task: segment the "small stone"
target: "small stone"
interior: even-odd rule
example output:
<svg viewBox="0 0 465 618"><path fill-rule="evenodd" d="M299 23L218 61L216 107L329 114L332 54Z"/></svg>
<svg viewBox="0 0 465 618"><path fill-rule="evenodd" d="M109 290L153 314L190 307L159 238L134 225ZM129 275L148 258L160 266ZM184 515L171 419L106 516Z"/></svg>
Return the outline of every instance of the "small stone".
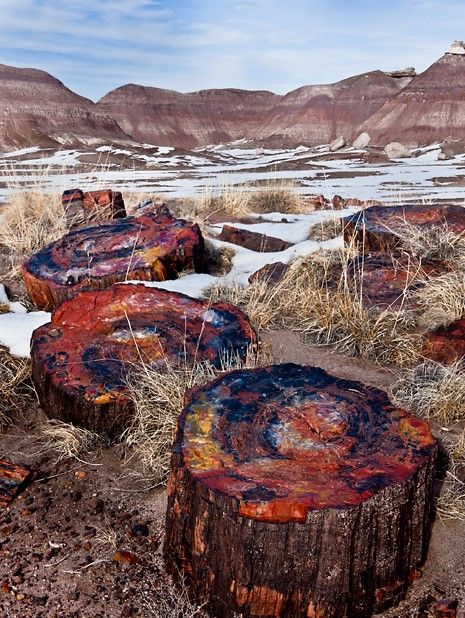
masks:
<svg viewBox="0 0 465 618"><path fill-rule="evenodd" d="M407 158L412 157L412 153L407 147L402 144L398 142L391 142L385 146L385 152L390 159Z"/></svg>
<svg viewBox="0 0 465 618"><path fill-rule="evenodd" d="M434 608L435 614L434 613L435 618L456 618L457 612L458 603L457 599L443 599L437 603Z"/></svg>
<svg viewBox="0 0 465 618"><path fill-rule="evenodd" d="M16 594L16 599L19 601L21 601L25 599L25 595L23 593L20 593Z"/></svg>
<svg viewBox="0 0 465 618"><path fill-rule="evenodd" d="M367 132L363 132L355 139L353 143L353 147L357 149L362 149L366 148L366 147L370 141L370 136Z"/></svg>
<svg viewBox="0 0 465 618"><path fill-rule="evenodd" d="M10 594L12 591L11 587L7 584L3 583L1 587L1 592L5 594Z"/></svg>
<svg viewBox="0 0 465 618"><path fill-rule="evenodd" d="M145 537L149 536L149 529L146 523L139 523L137 524L133 524L130 529L131 536L140 537L144 536Z"/></svg>
<svg viewBox="0 0 465 618"><path fill-rule="evenodd" d="M329 144L329 148L331 152L334 152L342 148L346 145L346 141L344 137L340 136L333 141Z"/></svg>
<svg viewBox="0 0 465 618"><path fill-rule="evenodd" d="M113 561L119 562L127 564L135 564L139 561L137 557L132 553L128 551L122 550L117 550L113 555Z"/></svg>
<svg viewBox="0 0 465 618"><path fill-rule="evenodd" d="M86 478L86 477L88 473L86 471L80 470L76 470L74 474L76 478L80 480Z"/></svg>

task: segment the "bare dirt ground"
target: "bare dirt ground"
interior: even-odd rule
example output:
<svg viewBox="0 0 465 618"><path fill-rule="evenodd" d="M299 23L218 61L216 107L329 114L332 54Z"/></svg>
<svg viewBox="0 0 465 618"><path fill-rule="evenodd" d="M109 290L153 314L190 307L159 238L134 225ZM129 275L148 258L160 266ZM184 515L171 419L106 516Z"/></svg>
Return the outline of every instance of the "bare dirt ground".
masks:
<svg viewBox="0 0 465 618"><path fill-rule="evenodd" d="M22 420L0 437L0 456L31 465L36 469L36 479L0 516L0 616L20 618L97 618L133 616L179 616L178 612L162 613L157 601L157 594L164 594L170 585L163 572L160 554L166 496L164 489L146 488L137 466L118 445L93 451L80 461L74 459L57 462L52 453L45 451L38 437L37 424L41 417L41 410L25 410ZM463 540L465 536L465 521L436 521L433 527L429 554L420 579L413 584L405 601L398 607L383 614L385 618L425 618L431 616L436 602L445 597L460 599L459 617L465 616L465 562L463 558ZM294 362L318 365L332 373L386 389L397 378L394 371L336 354L330 350L303 343L295 333L281 330L263 334L263 340L275 362Z"/></svg>

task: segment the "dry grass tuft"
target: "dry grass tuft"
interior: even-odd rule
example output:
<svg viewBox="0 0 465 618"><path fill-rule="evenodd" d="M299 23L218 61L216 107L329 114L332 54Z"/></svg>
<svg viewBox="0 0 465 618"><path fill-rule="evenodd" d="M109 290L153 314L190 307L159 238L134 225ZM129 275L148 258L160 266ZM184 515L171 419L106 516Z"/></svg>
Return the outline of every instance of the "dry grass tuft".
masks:
<svg viewBox="0 0 465 618"><path fill-rule="evenodd" d="M457 519L465 521L465 429L458 432L454 432L443 439L443 445L448 456L448 466L440 495L437 502L437 510L440 517L444 519Z"/></svg>
<svg viewBox="0 0 465 618"><path fill-rule="evenodd" d="M396 233L401 240L403 247L410 253L421 258L455 260L465 260L465 235L456 234L449 229L447 225L436 226L429 228L424 228L404 221L401 227Z"/></svg>
<svg viewBox="0 0 465 618"><path fill-rule="evenodd" d="M420 416L435 419L442 423L451 423L465 420L465 366L462 360L448 367L429 360L411 369L391 387L391 392L395 403L413 411Z"/></svg>
<svg viewBox="0 0 465 618"><path fill-rule="evenodd" d="M154 487L165 483L169 472L171 448L176 428L177 419L184 406L185 391L206 383L218 376L222 372L246 366L253 366L255 362L255 355L252 350L244 364L237 357L225 358L221 372L209 363L184 364L179 367L166 363L162 372L146 364L133 369L128 375L127 382L135 405L135 417L130 427L124 432L122 437L127 447L133 451L139 459L148 479Z"/></svg>
<svg viewBox="0 0 465 618"><path fill-rule="evenodd" d="M47 244L56 240L67 232L65 215L61 205L60 197L55 194L50 194L38 188L30 191L15 191L11 192L9 199L3 210L3 217L0 223L0 244L8 251L9 261L9 272L3 274L12 278L18 278L20 274L20 263Z"/></svg>
<svg viewBox="0 0 465 618"><path fill-rule="evenodd" d="M462 318L465 314L465 271L457 270L452 272L442 275L427 282L425 286L417 294L422 313L421 321L430 328L433 327L444 326Z"/></svg>
<svg viewBox="0 0 465 618"><path fill-rule="evenodd" d="M26 359L13 356L4 348L0 346L0 427L11 422L10 414L14 410L21 410L26 404L32 393L32 389L26 384L30 377L31 372L30 361Z"/></svg>
<svg viewBox="0 0 465 618"><path fill-rule="evenodd" d="M291 183L282 183L271 182L250 194L249 201L249 208L251 212L264 214L268 213L277 212L285 214L300 213L303 211L301 198L295 191L295 186Z"/></svg>
<svg viewBox="0 0 465 618"><path fill-rule="evenodd" d="M78 427L68 423L53 419L47 421L42 425L40 439L42 443L41 451L46 453L52 451L55 453L58 461L69 458L73 458L82 461L81 456L95 449L100 444L100 439L97 434L86 429Z"/></svg>
<svg viewBox="0 0 465 618"><path fill-rule="evenodd" d="M331 219L322 221L311 226L309 230L309 239L320 242L336 238L343 233L343 223L341 218L331 218Z"/></svg>

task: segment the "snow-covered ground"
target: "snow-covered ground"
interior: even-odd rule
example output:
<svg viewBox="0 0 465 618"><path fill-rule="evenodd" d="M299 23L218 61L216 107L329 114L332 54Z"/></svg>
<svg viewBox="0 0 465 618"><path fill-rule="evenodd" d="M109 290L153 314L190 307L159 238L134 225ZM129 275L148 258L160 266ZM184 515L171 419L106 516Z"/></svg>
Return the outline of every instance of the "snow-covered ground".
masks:
<svg viewBox="0 0 465 618"><path fill-rule="evenodd" d="M311 149L302 146L291 149L260 149L246 148L244 142L226 146L214 146L190 152L164 147L146 145L132 149L121 149L104 146L93 151L63 150L58 152L34 147L0 155L0 201L7 198L9 186L25 186L39 184L57 192L76 185L84 189L96 186L112 186L124 191L143 191L176 197L184 197L203 192L219 190L223 187L280 180L284 183L293 182L297 192L305 195L322 194L330 198L336 194L346 197L387 201L401 201L407 199L448 199L456 201L463 199L464 190L460 185L465 176L465 154L446 161L438 161L439 145L417 150L411 159L371 164L364 163L361 158L363 152L350 148L338 153L330 153L327 145ZM98 158L96 164L85 163L87 154Z"/></svg>

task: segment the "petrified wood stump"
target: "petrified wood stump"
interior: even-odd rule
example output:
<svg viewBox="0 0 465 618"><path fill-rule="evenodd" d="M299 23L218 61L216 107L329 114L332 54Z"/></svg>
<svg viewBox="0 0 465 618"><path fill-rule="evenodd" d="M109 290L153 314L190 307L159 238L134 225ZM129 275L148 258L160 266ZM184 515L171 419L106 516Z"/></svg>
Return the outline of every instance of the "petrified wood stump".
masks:
<svg viewBox="0 0 465 618"><path fill-rule="evenodd" d="M107 290L84 292L64 303L52 313L51 322L33 331L31 352L33 380L42 406L46 414L115 438L120 434L133 412L133 408L126 382L127 371L143 362L162 370L169 364L175 366L182 362L189 363L207 361L219 368L227 355L235 355L240 359L245 357L249 346L257 346L257 336L242 311L227 303L210 303L173 292L146 287L141 284L115 285Z"/></svg>
<svg viewBox="0 0 465 618"><path fill-rule="evenodd" d="M162 208L139 217L129 217L73 230L57 241L49 245L31 257L22 267L23 278L30 298L39 309L53 308L63 301L84 290L105 288L117 282L127 280L138 280L157 281L176 278L182 270L193 268L197 271L203 267L204 242L198 225L174 218L166 209Z"/></svg>
<svg viewBox="0 0 465 618"><path fill-rule="evenodd" d="M335 272L332 276L332 284L336 285L342 281L348 280L361 296L364 306L391 310L408 309L413 310L419 307L414 293L422 288L429 279L439 276L450 270L450 264L443 260L435 260L427 259L419 260L405 253L395 252L391 254L383 253L376 253L359 256L349 261L344 273L340 270Z"/></svg>
<svg viewBox="0 0 465 618"><path fill-rule="evenodd" d="M422 352L425 357L445 365L449 365L465 357L465 318L452 323L446 326L440 327L430 332L426 333Z"/></svg>
<svg viewBox="0 0 465 618"><path fill-rule="evenodd" d="M318 368L287 364L251 370L234 371L188 394L179 422L171 461L164 555L170 574L183 573L199 601L205 601L212 615L230 618L236 613L244 617L333 618L366 617L400 601L425 556L428 542L434 468L437 445L426 423L391 405L385 393L357 382L338 379Z"/></svg>
<svg viewBox="0 0 465 618"><path fill-rule="evenodd" d="M93 221L104 221L126 217L126 212L124 202L121 193L110 189L87 192L84 193L81 189L71 189L63 192L62 197L62 205L65 213L68 226L71 228L83 225Z"/></svg>
<svg viewBox="0 0 465 618"><path fill-rule="evenodd" d="M5 508L13 499L26 485L32 479L32 471L26 467L13 464L12 462L0 459L0 509Z"/></svg>
<svg viewBox="0 0 465 618"><path fill-rule="evenodd" d="M354 241L358 244L363 245L366 251L376 251L389 252L400 244L406 224L413 225L427 229L439 226L446 226L452 233L461 234L465 233L465 208L458 205L417 205L387 206L373 206L343 219L344 227L344 239L347 244Z"/></svg>
<svg viewBox="0 0 465 618"><path fill-rule="evenodd" d="M238 245L257 252L280 252L292 246L292 243L286 241L278 238L228 225L223 225L222 231L218 238L223 241Z"/></svg>

